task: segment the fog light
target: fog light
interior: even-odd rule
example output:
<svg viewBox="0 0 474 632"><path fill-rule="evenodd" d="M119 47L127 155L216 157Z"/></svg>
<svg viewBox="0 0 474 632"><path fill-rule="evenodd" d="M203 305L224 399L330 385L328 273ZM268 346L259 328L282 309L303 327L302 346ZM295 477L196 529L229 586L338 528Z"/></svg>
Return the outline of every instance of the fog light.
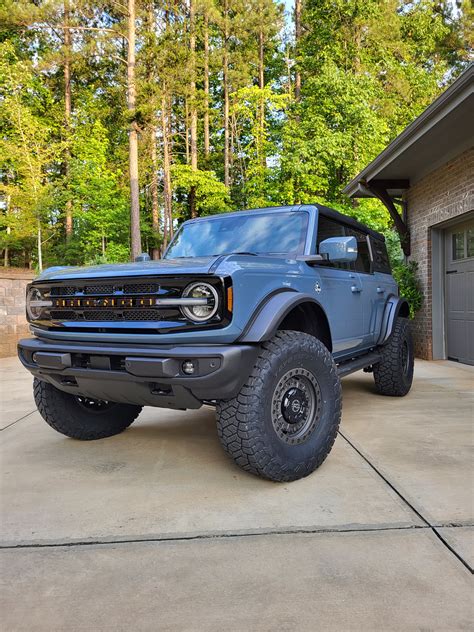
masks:
<svg viewBox="0 0 474 632"><path fill-rule="evenodd" d="M190 375L194 374L196 370L196 366L194 362L189 360L182 363L182 370L184 374Z"/></svg>
<svg viewBox="0 0 474 632"><path fill-rule="evenodd" d="M32 361L35 363L37 363L37 358L36 353L37 352L33 353L32 357Z"/></svg>

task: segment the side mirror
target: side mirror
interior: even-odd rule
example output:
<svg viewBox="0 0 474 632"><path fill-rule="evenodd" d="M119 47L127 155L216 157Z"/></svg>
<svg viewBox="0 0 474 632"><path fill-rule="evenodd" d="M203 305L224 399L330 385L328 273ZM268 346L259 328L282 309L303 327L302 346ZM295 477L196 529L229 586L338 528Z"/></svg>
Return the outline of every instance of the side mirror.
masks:
<svg viewBox="0 0 474 632"><path fill-rule="evenodd" d="M334 237L326 239L319 244L319 254L326 258L331 262L352 262L356 260L358 252L357 245L357 239L353 236L344 237Z"/></svg>

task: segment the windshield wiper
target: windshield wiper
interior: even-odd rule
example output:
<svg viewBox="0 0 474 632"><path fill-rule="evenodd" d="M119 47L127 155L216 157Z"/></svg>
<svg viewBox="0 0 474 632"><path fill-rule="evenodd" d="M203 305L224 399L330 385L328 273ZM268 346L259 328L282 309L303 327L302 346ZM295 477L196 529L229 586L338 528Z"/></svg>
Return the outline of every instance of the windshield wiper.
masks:
<svg viewBox="0 0 474 632"><path fill-rule="evenodd" d="M237 251L233 252L225 253L220 253L209 255L199 255L199 257L207 256L216 257L234 255L241 255L258 256L258 253L256 253L248 251ZM196 258L198 257L191 255L187 255L189 256L182 256L170 257L173 259L179 259Z"/></svg>
<svg viewBox="0 0 474 632"><path fill-rule="evenodd" d="M224 256L233 255L243 255L258 256L258 254L253 252L247 251L234 251L236 252L224 253L220 253ZM213 255L216 256L218 255Z"/></svg>

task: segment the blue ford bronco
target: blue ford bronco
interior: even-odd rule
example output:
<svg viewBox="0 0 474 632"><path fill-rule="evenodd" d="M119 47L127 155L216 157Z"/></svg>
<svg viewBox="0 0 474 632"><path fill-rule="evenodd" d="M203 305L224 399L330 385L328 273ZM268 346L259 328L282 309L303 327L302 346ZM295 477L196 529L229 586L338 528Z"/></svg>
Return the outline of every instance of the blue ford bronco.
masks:
<svg viewBox="0 0 474 632"><path fill-rule="evenodd" d="M413 379L413 349L408 320L409 308L392 277L384 237L352 219L318 204L250 210L189 220L181 226L160 262L143 255L136 263L90 267L59 267L46 269L27 289L27 315L34 337L19 341L19 358L34 377L34 396L39 412L50 426L67 436L83 440L101 439L122 432L136 419L144 405L177 409L196 409L205 404L216 408L218 435L225 450L242 469L275 481L292 481L306 476L320 466L332 448L341 418L341 377L361 369L373 373L376 390L383 395L402 396L408 393Z"/></svg>

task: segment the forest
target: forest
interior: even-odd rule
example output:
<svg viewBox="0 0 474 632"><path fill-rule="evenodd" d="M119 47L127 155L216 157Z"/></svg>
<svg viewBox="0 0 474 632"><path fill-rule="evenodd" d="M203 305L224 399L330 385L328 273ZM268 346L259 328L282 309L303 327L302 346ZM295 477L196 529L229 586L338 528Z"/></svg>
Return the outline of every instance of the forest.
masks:
<svg viewBox="0 0 474 632"><path fill-rule="evenodd" d="M143 251L158 259L182 220L237 209L309 202L324 203L353 216L386 234L394 258L398 257L396 239L388 213L380 202L372 200L351 201L343 196L342 188L453 81L468 63L473 49L473 10L469 0L295 0L290 4L267 0L0 0L0 252L3 265L41 269L49 265L82 264L127 261Z"/></svg>

